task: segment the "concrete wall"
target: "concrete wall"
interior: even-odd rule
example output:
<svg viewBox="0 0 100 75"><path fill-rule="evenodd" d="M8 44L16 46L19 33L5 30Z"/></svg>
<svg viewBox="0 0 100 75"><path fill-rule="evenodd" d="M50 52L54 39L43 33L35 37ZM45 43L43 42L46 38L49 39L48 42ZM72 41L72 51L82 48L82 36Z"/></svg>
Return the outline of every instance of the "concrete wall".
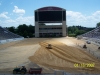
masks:
<svg viewBox="0 0 100 75"><path fill-rule="evenodd" d="M62 29L57 29L53 30L39 30L41 34L42 33L62 33Z"/></svg>
<svg viewBox="0 0 100 75"><path fill-rule="evenodd" d="M66 34L66 21L62 21L62 36L64 36L65 38Z"/></svg>
<svg viewBox="0 0 100 75"><path fill-rule="evenodd" d="M66 22L67 21L62 21L62 25L56 25L44 26L39 26L39 23L37 22L35 22L35 37L39 37L39 33L62 33L63 38L64 37L67 36L66 27L67 29ZM47 29L43 30L39 30L39 28L62 28L60 29L49 29L51 30Z"/></svg>
<svg viewBox="0 0 100 75"><path fill-rule="evenodd" d="M39 23L37 22L35 22L35 37L39 37Z"/></svg>

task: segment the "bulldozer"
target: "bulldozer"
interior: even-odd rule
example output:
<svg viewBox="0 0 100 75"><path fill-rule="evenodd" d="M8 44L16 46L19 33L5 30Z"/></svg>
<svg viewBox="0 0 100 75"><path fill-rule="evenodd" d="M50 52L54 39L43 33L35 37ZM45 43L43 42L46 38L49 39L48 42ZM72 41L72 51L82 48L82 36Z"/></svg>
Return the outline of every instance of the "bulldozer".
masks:
<svg viewBox="0 0 100 75"><path fill-rule="evenodd" d="M85 45L84 43L83 48L87 48L86 43Z"/></svg>
<svg viewBox="0 0 100 75"><path fill-rule="evenodd" d="M49 45L45 48L49 49L52 49L51 44L47 44Z"/></svg>

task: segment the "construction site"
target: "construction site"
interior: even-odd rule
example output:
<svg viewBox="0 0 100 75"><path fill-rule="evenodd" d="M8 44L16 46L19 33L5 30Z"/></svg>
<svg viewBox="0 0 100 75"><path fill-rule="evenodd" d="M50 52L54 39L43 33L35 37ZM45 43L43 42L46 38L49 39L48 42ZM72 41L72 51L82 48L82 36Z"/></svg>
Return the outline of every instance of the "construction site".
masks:
<svg viewBox="0 0 100 75"><path fill-rule="evenodd" d="M38 67L36 68L42 67L43 69L42 73L55 73L53 72L62 70L69 73L75 73L73 74L82 73L99 74L100 74L100 63L99 65L100 59L97 58L97 56L93 56L96 55L96 52L99 53L98 55L100 55L100 52L97 48L97 46L93 44L87 45L88 49L95 52L94 53L94 55L86 49L81 48L81 46L86 42L82 40L78 40L75 38L65 37L63 38L53 38L55 39L49 38L39 38L25 39L21 41L13 42L8 43L0 45L0 73L12 73L13 68L14 68L19 65L25 65L27 68L28 69L31 67ZM88 63L89 64L94 63L95 65L91 67L91 66L86 67L82 66L75 67L75 64L80 64L84 63ZM52 49L50 49L46 48L48 44L50 44L52 45ZM80 45L77 45L78 44Z"/></svg>
<svg viewBox="0 0 100 75"><path fill-rule="evenodd" d="M1 75L8 74L12 75L13 74L17 74L17 72L21 74L30 74L49 75L100 75L100 33L100 27L98 27L84 34L80 35L76 37L68 37L67 32L66 17L66 10L62 8L56 7L45 7L35 10L35 37L33 38L25 38L16 34L13 33L1 27L0 28L0 73ZM48 26L46 25L42 26L38 25L41 23L62 23L62 25L54 25ZM56 14L54 13L58 13L55 17L57 18L51 18L51 16L48 14L54 15ZM19 67L23 67L24 70L21 71ZM46 19L47 16L48 16L49 19ZM47 13L48 15L44 15Z"/></svg>

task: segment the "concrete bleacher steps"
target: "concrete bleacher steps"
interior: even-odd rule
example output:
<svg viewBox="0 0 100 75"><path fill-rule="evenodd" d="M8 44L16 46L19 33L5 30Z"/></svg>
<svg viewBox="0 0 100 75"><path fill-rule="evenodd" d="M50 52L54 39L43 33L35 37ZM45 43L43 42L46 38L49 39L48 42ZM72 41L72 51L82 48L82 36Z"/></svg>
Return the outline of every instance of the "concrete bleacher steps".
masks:
<svg viewBox="0 0 100 75"><path fill-rule="evenodd" d="M83 37L94 38L100 39L100 27L98 27L84 34L80 35L81 36Z"/></svg>
<svg viewBox="0 0 100 75"><path fill-rule="evenodd" d="M0 44L2 44L10 42L23 40L25 38L14 38L12 39L0 40Z"/></svg>
<svg viewBox="0 0 100 75"><path fill-rule="evenodd" d="M100 45L100 26L84 34L77 36L77 38L80 37L83 39L88 40L97 44Z"/></svg>
<svg viewBox="0 0 100 75"><path fill-rule="evenodd" d="M4 28L0 27L0 44L4 44L5 43L14 41L23 40L25 38L21 36L13 33Z"/></svg>

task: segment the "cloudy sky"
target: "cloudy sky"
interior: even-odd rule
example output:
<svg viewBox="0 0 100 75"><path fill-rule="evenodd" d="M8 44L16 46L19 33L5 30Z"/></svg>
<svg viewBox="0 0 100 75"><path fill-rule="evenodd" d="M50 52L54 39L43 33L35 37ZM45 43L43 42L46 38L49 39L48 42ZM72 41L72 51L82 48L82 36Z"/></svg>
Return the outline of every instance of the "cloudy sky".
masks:
<svg viewBox="0 0 100 75"><path fill-rule="evenodd" d="M30 24L34 25L34 10L35 10L42 7L49 6L55 6L63 8L67 10L67 25L70 26L75 25L79 25L87 27L95 27L96 25L96 23L100 22L100 0L0 0L0 26L5 27L15 26L16 27L20 24L25 24L30 25Z"/></svg>

